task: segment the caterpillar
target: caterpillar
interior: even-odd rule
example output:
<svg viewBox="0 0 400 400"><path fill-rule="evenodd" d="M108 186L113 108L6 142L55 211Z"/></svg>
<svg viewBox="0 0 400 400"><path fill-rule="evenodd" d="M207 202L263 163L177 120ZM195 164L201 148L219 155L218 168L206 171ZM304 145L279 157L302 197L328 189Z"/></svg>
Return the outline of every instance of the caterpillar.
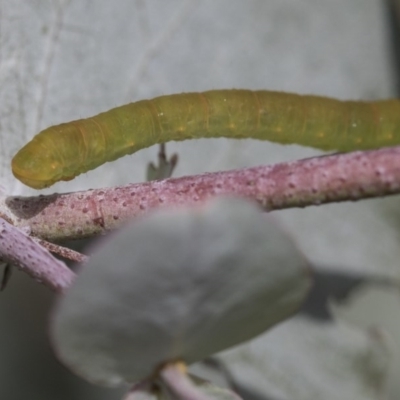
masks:
<svg viewBox="0 0 400 400"><path fill-rule="evenodd" d="M325 150L348 151L370 149L400 144L400 100L384 100L371 102L353 101L342 101L331 98L309 95L301 95L270 91L231 90L216 90L199 93L185 93L162 96L149 100L143 100L118 107L90 118L78 120L50 127L40 132L12 158L12 170L15 177L28 186L37 189L48 187L61 180L69 180L102 164L158 143L196 138L226 137L231 138L251 138L276 142L283 144L297 144Z"/></svg>

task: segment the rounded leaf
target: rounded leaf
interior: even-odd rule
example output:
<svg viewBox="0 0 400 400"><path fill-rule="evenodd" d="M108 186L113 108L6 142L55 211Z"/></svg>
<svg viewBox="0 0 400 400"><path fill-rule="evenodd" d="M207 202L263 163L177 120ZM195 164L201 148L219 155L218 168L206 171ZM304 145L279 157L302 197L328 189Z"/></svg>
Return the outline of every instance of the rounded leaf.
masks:
<svg viewBox="0 0 400 400"><path fill-rule="evenodd" d="M62 361L83 377L101 384L113 385L122 382L135 382L151 374L162 363L178 359L191 363L252 338L288 317L299 308L307 293L310 283L310 275L306 261L291 241L273 222L270 216L263 213L252 202L236 199L220 199L203 206L159 211L137 220L101 244L58 305L52 325L53 342Z"/></svg>

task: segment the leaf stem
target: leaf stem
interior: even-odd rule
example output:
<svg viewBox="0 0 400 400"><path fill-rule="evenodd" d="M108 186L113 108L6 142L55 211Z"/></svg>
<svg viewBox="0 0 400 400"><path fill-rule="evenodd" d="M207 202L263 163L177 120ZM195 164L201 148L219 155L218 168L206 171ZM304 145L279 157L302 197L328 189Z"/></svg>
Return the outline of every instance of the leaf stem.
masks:
<svg viewBox="0 0 400 400"><path fill-rule="evenodd" d="M161 380L165 385L172 393L177 400L211 400L210 398L197 389L195 385L191 381L188 376L185 370L182 369L182 363L170 363L165 366L159 371L159 376Z"/></svg>

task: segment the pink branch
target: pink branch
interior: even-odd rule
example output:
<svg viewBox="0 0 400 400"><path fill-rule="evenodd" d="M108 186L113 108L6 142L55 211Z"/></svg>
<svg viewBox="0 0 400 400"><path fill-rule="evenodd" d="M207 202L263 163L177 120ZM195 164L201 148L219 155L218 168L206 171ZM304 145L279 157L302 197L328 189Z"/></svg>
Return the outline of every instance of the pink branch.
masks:
<svg viewBox="0 0 400 400"><path fill-rule="evenodd" d="M204 201L214 196L233 195L250 198L258 201L267 211L292 207L302 207L327 203L362 199L400 193L400 146L373 151L331 155L269 166L263 166L239 170L212 173L138 184L133 184L114 188L27 198L7 198L6 203L10 212L9 217L16 226L29 226L33 235L52 241L56 240L87 237L117 228L131 218L142 215L158 207L174 207L185 204L189 205Z"/></svg>
<svg viewBox="0 0 400 400"><path fill-rule="evenodd" d="M4 219L0 218L0 250L1 260L17 267L24 272L27 273L37 281L42 283L56 292L61 292L71 285L75 275L65 264L55 258L45 249L39 245L31 238L18 229L8 223Z"/></svg>

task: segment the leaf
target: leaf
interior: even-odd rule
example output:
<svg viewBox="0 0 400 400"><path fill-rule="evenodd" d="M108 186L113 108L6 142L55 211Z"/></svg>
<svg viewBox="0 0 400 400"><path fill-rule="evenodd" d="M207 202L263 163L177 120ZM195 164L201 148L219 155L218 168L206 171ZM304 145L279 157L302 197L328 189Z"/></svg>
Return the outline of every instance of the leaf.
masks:
<svg viewBox="0 0 400 400"><path fill-rule="evenodd" d="M91 381L101 384L114 385L123 382L135 382L153 373L160 364L178 359L191 363L252 338L292 315L300 306L310 287L310 274L305 260L293 244L272 221L253 204L243 200L224 199L215 201L204 207L161 211L133 223L110 240L101 244L56 310L52 327L53 342L60 359L77 373Z"/></svg>
<svg viewBox="0 0 400 400"><path fill-rule="evenodd" d="M247 344L223 353L220 357L233 375L238 385L253 393L274 398L304 400L314 399L335 400L349 399L356 400L374 400L381 399L389 365L390 352L385 336L380 334L379 330L360 330L341 320L330 323L320 323L298 316L280 325L268 335L262 336Z"/></svg>

